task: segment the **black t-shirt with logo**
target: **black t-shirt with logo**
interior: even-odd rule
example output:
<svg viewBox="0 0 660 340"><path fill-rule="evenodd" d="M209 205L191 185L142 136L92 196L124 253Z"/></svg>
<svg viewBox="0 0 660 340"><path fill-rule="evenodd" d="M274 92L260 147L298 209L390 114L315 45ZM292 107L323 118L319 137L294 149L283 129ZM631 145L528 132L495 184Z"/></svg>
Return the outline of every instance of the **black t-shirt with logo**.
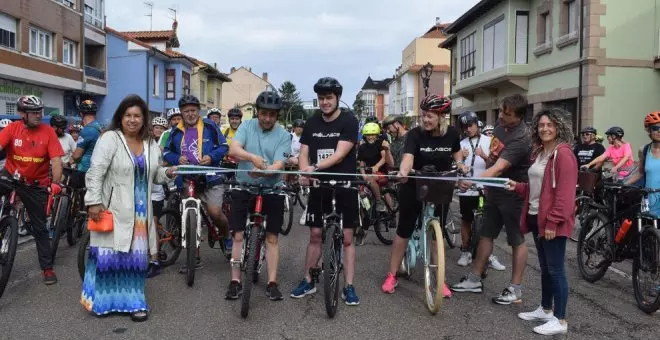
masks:
<svg viewBox="0 0 660 340"><path fill-rule="evenodd" d="M334 120L330 122L326 122L322 117L322 113L318 112L308 119L305 124L300 143L308 146L310 164L317 164L321 161L328 158L333 155L337 148L339 141L345 141L353 143L357 143L358 133L358 120L352 112L343 109L339 116ZM320 170L323 172L346 173L355 173L357 161L356 158L356 149L354 146L346 157L339 163L329 168ZM342 176L338 176L334 179L341 180L348 180L350 177ZM324 181L331 178L324 177Z"/></svg>
<svg viewBox="0 0 660 340"><path fill-rule="evenodd" d="M380 161L382 157L381 152L382 150L383 140L378 139L372 144L365 142L359 146L358 151L358 160L364 162L367 167L372 167L376 165Z"/></svg>
<svg viewBox="0 0 660 340"><path fill-rule="evenodd" d="M593 160L601 155L606 151L604 146L598 143L586 144L580 143L575 146L574 150L573 150L578 162L578 167L585 165L589 163Z"/></svg>
<svg viewBox="0 0 660 340"><path fill-rule="evenodd" d="M447 131L443 136L433 136L428 132L424 131L421 127L417 127L409 131L406 135L403 154L412 154L414 157L413 169L420 170L426 165L435 165L437 171L450 171L453 161L453 154L460 151L460 136L457 130L450 126Z"/></svg>
<svg viewBox="0 0 660 340"><path fill-rule="evenodd" d="M512 165L498 177L511 179L517 182L528 182L528 169L530 165L531 137L527 126L523 121L515 127L506 128L500 125L495 128L490 147L490 153L486 163L488 168L492 167L500 157L508 162ZM508 195L517 196L513 193L509 192L502 188L489 188L489 196L486 197L496 196L490 193L501 193Z"/></svg>

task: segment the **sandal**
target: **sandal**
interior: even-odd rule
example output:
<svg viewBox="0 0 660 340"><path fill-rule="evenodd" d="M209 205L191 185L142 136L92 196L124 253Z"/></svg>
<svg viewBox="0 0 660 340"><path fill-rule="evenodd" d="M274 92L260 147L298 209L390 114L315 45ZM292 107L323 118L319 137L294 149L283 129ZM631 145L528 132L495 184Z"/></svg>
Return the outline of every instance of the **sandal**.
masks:
<svg viewBox="0 0 660 340"><path fill-rule="evenodd" d="M142 322L147 321L148 317L148 312L146 311L136 311L138 312L131 313L130 316L132 321L137 322Z"/></svg>

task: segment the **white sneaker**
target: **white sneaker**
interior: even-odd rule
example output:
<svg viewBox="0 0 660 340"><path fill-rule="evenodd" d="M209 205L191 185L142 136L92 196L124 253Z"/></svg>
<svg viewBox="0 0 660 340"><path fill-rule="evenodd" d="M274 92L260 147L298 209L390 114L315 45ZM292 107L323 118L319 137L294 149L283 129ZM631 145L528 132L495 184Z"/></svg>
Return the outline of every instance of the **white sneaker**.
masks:
<svg viewBox="0 0 660 340"><path fill-rule="evenodd" d="M521 297L516 295L513 287L509 287L504 289L500 295L492 298L492 301L497 304L504 305L517 304L522 302Z"/></svg>
<svg viewBox="0 0 660 340"><path fill-rule="evenodd" d="M531 312L521 313L518 314L518 317L523 320L530 321L549 321L554 318L553 314L552 312L548 313L545 312L543 308L540 305L537 309Z"/></svg>
<svg viewBox="0 0 660 340"><path fill-rule="evenodd" d="M489 258L489 268L491 268L498 271L505 271L506 269L506 267L500 263L497 257L493 255L492 254Z"/></svg>
<svg viewBox="0 0 660 340"><path fill-rule="evenodd" d="M464 267L472 263L472 256L471 252L461 252L461 255L457 263L460 266Z"/></svg>
<svg viewBox="0 0 660 340"><path fill-rule="evenodd" d="M306 219L307 209L305 209L302 214L300 218L299 223L302 227L303 226L306 224Z"/></svg>
<svg viewBox="0 0 660 340"><path fill-rule="evenodd" d="M542 325L533 328L534 332L543 335L550 335L563 334L567 333L567 324L562 324L557 318L553 316L549 321Z"/></svg>

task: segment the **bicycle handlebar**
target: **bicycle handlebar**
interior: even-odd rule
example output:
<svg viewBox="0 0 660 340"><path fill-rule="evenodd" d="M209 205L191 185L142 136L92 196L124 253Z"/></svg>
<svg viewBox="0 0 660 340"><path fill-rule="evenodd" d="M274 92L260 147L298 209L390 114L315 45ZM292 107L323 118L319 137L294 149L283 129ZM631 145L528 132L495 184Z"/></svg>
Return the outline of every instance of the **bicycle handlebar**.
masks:
<svg viewBox="0 0 660 340"><path fill-rule="evenodd" d="M605 182L604 185L606 189L619 190L623 190L627 189L632 190L636 190L641 192L645 195L647 195L655 193L660 193L660 189L655 189L638 187L636 186L623 184L621 183L617 183Z"/></svg>
<svg viewBox="0 0 660 340"><path fill-rule="evenodd" d="M349 189L358 189L354 186L365 185L369 184L369 182L361 180L311 180L311 184L309 186L314 188L325 187L332 187L336 188L337 187Z"/></svg>

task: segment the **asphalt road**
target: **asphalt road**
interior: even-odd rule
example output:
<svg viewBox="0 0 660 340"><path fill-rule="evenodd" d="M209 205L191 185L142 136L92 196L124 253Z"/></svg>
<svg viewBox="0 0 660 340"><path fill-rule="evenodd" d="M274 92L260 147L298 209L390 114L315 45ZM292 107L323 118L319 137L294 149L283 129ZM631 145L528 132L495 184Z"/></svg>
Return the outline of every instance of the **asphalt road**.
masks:
<svg viewBox="0 0 660 340"><path fill-rule="evenodd" d="M531 247L523 288L523 301L522 305L502 306L493 304L489 298L498 294L509 282L511 257L503 235L496 243L495 253L508 268L505 272L490 271L485 283L485 294L462 293L446 300L437 315L430 315L423 302L423 280L419 270L411 280L401 280L395 294L385 295L379 290L387 268L389 248L381 244L373 234L368 235L364 246L357 248L358 262L355 284L362 303L354 308L341 304L337 316L330 320L325 313L322 293L299 300L288 298L288 292L302 279L302 266L308 234L306 227L295 225L290 235L281 239L280 285L287 297L283 301L271 302L264 297L264 276L253 294L250 314L247 320L240 318L240 301L225 301L224 295L229 279L229 265L219 251L210 249L205 245L201 252L206 266L197 273L194 288L186 287L183 275L178 274L178 264L168 268L158 277L148 280L147 297L151 310L149 321L139 324L134 323L125 315L97 318L88 314L79 303L81 284L76 268L76 248L69 248L64 241L58 253L56 269L59 279L58 285L46 286L41 283L33 242L21 245L8 287L0 301L0 339L87 339L91 338L140 339L305 339L314 338L353 339L357 338L378 339L426 338L431 339L521 339L544 338L534 334L531 329L537 324L518 320L517 312L534 310L540 303L540 274L535 249ZM598 283L591 285L580 278L575 259L575 243L570 242L568 254L568 268L570 291L568 310L569 334L558 338L589 339L655 339L660 333L660 314L647 315L637 309L632 292L629 263L619 264ZM449 283L456 282L467 270L456 265L459 249L447 250L447 274Z"/></svg>

